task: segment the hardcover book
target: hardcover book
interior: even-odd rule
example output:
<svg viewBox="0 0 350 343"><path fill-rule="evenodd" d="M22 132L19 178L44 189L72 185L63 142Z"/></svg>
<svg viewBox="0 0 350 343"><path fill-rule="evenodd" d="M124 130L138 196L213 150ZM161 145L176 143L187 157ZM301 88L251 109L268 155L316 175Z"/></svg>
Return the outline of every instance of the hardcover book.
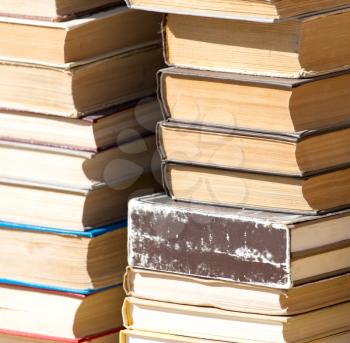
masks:
<svg viewBox="0 0 350 343"><path fill-rule="evenodd" d="M135 140L121 144L115 141L115 145L99 152L94 152L78 150L73 147L56 147L0 140L0 159L3 164L0 173L0 179L25 180L36 183L81 190L92 190L106 186L113 187L124 183L156 170L153 161L157 155L155 138L154 134L143 138L139 137ZM159 162L157 170L161 169Z"/></svg>
<svg viewBox="0 0 350 343"><path fill-rule="evenodd" d="M2 0L0 7L0 15L8 17L15 17L34 18L40 20L63 21L106 9L122 4L123 0L91 0L87 1L83 0L37 0L34 2L28 2L21 0Z"/></svg>
<svg viewBox="0 0 350 343"><path fill-rule="evenodd" d="M146 331L132 330L121 330L120 333L120 343L219 343L223 341L211 340L207 339L165 334L158 333ZM302 341L308 343L348 343L350 338L350 331L346 331L341 333L310 341ZM256 343L263 343L260 341L253 341Z"/></svg>
<svg viewBox="0 0 350 343"><path fill-rule="evenodd" d="M93 58L116 50L135 46L160 39L159 28L161 21L161 15L148 12L132 11L123 5L119 7L83 18L60 23L49 21L43 21L5 17L0 17L0 55L1 59L5 59L26 62L63 64ZM129 30L130 26L134 29Z"/></svg>
<svg viewBox="0 0 350 343"><path fill-rule="evenodd" d="M128 267L124 281L124 288L128 296L151 300L205 307L212 307L232 311L272 315L294 315L311 311L350 300L350 274L346 274L300 285L287 290L256 286L213 279L209 279L170 273Z"/></svg>
<svg viewBox="0 0 350 343"><path fill-rule="evenodd" d="M177 123L164 121L159 123L157 133L159 150L163 161L179 163L185 163L208 167L216 167L236 170L269 173L288 176L308 176L329 170L337 169L350 165L350 128L348 127L325 130L306 131L295 135L265 133L224 128L207 127L199 125Z"/></svg>
<svg viewBox="0 0 350 343"><path fill-rule="evenodd" d="M58 337L45 336L45 335L30 334L22 332L5 330L0 330L0 339L5 343L49 343L47 342L56 343L115 343L119 343L119 335L120 329L111 330L111 331L83 338L69 339Z"/></svg>
<svg viewBox="0 0 350 343"><path fill-rule="evenodd" d="M155 192L160 190L161 186L153 173L134 174L118 183L104 184L97 187L88 189L70 188L60 185L38 183L26 180L0 179L0 218L4 221L47 227L80 231L88 230L92 228L107 225L124 219L127 214L127 202L130 198Z"/></svg>
<svg viewBox="0 0 350 343"><path fill-rule="evenodd" d="M348 224L350 220L349 210L318 216L311 216L246 210L174 201L161 193L131 200L129 204L128 235L128 264L134 268L179 274L216 280L221 280L280 289L286 289L334 275L339 275L349 271L350 251Z"/></svg>
<svg viewBox="0 0 350 343"><path fill-rule="evenodd" d="M289 343L311 341L346 331L350 326L350 302L343 303L303 314L292 316L270 316L220 310L207 307L199 307L177 304L173 304L130 297L125 299L123 307L123 316L124 326L128 329L135 329L141 331L148 331L197 338L230 342L264 342Z"/></svg>
<svg viewBox="0 0 350 343"><path fill-rule="evenodd" d="M298 78L320 75L335 71L348 69L350 64L350 39L348 22L350 17L350 10L339 11L275 23L260 23L254 22L169 14L164 22L164 29L165 57L168 65L189 68L227 72L234 72L246 74Z"/></svg>
<svg viewBox="0 0 350 343"><path fill-rule="evenodd" d="M95 152L101 151L113 146L127 143L154 133L157 121L161 121L161 115L158 102L152 97L139 99L106 109L89 116L78 119L19 112L0 112L0 140L7 141L27 143L65 148L69 147L74 149Z"/></svg>
<svg viewBox="0 0 350 343"><path fill-rule="evenodd" d="M0 87L0 111L17 111L76 118L92 114L104 109L133 100L153 95L156 88L155 72L163 66L161 48L158 42L145 44L115 51L109 55L88 60L63 64L39 64L11 61L4 59L0 59L0 72L2 76L3 87Z"/></svg>
<svg viewBox="0 0 350 343"><path fill-rule="evenodd" d="M21 331L21 333L33 337L47 337L48 341L53 340L66 341L84 341L84 338L98 336L102 333L109 333L117 331L122 325L122 317L119 309L122 304L124 296L122 287L115 287L87 296L70 293L57 292L26 287L18 287L6 285L0 285L0 310L1 320L0 339L3 334Z"/></svg>
<svg viewBox="0 0 350 343"><path fill-rule="evenodd" d="M159 98L165 118L173 121L228 128L248 129L253 131L277 133L285 132L293 136L301 134L308 130L322 129L345 125L350 122L348 108L350 104L350 92L347 86L350 76L348 72L333 73L326 76L302 79L293 79L255 76L240 74L216 72L170 67L159 72Z"/></svg>
<svg viewBox="0 0 350 343"><path fill-rule="evenodd" d="M281 1L275 0L270 0L266 1L262 0L192 0L188 1L176 0L125 0L131 8L152 11L157 11L167 13L174 13L193 16L216 17L225 19L246 20L261 22L271 22L278 21L297 16L318 12L336 10L343 7L348 7L350 4L347 0L317 0L301 1L285 0Z"/></svg>
<svg viewBox="0 0 350 343"><path fill-rule="evenodd" d="M66 229L65 230L4 222L0 222L0 283L24 286L38 287L42 289L54 290L87 295L122 283L122 278L125 270L127 255L126 248L127 238L126 221L122 221L107 226L95 228L85 232Z"/></svg>
<svg viewBox="0 0 350 343"><path fill-rule="evenodd" d="M162 171L165 190L173 199L194 202L205 203L209 204L286 212L313 214L328 213L350 207L350 168L346 166L312 175L300 177L288 176L244 170L234 170L216 167L194 165L190 163L183 164L166 162L163 166Z"/></svg>

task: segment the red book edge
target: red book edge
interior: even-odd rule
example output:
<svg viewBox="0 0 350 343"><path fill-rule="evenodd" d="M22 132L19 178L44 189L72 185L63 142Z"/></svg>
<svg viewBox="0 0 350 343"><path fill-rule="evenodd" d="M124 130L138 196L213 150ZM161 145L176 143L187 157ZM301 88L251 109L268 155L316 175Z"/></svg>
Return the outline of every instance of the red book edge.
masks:
<svg viewBox="0 0 350 343"><path fill-rule="evenodd" d="M98 338L109 335L114 333L118 333L120 330L124 329L123 327L119 327L105 332L90 336L81 338L71 339L66 338L49 336L37 334L27 333L18 331L14 331L10 330L0 329L0 335L9 335L13 336L22 337L32 338L50 341L62 342L69 343L78 343L87 342L90 340Z"/></svg>

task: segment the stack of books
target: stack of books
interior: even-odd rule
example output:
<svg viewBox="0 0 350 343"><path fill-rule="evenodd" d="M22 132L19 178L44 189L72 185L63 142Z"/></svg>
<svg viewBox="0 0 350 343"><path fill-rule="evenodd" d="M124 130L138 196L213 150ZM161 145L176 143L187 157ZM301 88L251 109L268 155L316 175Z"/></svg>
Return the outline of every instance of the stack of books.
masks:
<svg viewBox="0 0 350 343"><path fill-rule="evenodd" d="M350 154L349 70L350 60L350 10L341 6L350 6L349 1L225 1L129 0L130 7L169 12L163 22L164 55L169 68L159 71L159 96L165 118L157 127L158 145L163 160L162 169L164 185L167 195L157 194L132 200L129 205L129 267L125 279L126 298L123 309L125 330L121 334L122 342L247 342L274 343L291 342L344 343L350 341Z"/></svg>
<svg viewBox="0 0 350 343"><path fill-rule="evenodd" d="M0 342L88 342L105 343L116 342L122 322L120 310L124 296L122 281L126 263L126 229L127 203L130 197L159 191L156 142L153 128L162 115L156 97L156 71L164 66L159 31L161 15L129 10L122 1L91 0L87 1L76 0L38 1L31 2L8 0L0 3L0 160Z"/></svg>

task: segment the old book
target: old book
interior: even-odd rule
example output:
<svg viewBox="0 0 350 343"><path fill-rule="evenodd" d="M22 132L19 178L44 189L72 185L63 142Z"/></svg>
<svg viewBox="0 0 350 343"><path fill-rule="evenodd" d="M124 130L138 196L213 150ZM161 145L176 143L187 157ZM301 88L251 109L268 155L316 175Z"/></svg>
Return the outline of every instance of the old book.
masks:
<svg viewBox="0 0 350 343"><path fill-rule="evenodd" d="M218 343L223 341L212 340L175 335L164 334L146 331L132 330L121 330L120 333L120 343ZM307 343L348 343L350 338L350 331L346 331L341 333L310 341L307 341ZM253 341L256 343L262 343L262 341Z"/></svg>
<svg viewBox="0 0 350 343"><path fill-rule="evenodd" d="M174 66L229 72L235 72L247 74L299 78L328 73L332 71L348 69L350 62L350 30L347 24L350 17L350 11L344 11L286 21L278 23L261 23L171 14L166 17L164 30L165 38L165 54L167 63Z"/></svg>
<svg viewBox="0 0 350 343"><path fill-rule="evenodd" d="M249 208L313 214L330 212L350 206L350 167L345 167L337 170L333 170L301 177L287 176L240 170L234 170L176 163L164 163L162 170L165 190L173 199L211 204Z"/></svg>
<svg viewBox="0 0 350 343"><path fill-rule="evenodd" d="M139 137L138 139L97 152L93 152L77 150L71 147L67 148L62 148L14 142L0 141L0 159L2 162L2 167L0 173L0 179L25 180L36 183L57 186L74 189L93 190L107 185L111 187L137 178L144 174L152 172L152 161L157 153L154 134L143 138ZM158 171L160 168L160 163L158 163Z"/></svg>
<svg viewBox="0 0 350 343"><path fill-rule="evenodd" d="M159 27L161 20L161 16L148 12L132 11L121 5L115 9L103 12L81 19L72 20L62 23L56 23L49 21L38 21L26 19L16 19L8 17L0 17L0 29L2 33L0 37L0 58L4 59L27 62L55 63L60 64L79 61L109 53L116 50L130 47L159 39Z"/></svg>
<svg viewBox="0 0 350 343"><path fill-rule="evenodd" d="M274 342L279 343L288 342L302 342L325 337L345 331L350 329L350 302L340 304L303 314L292 316L271 316L221 310L211 308L167 303L130 297L125 299L123 307L123 316L124 326L128 329L133 329L198 338L231 342Z"/></svg>
<svg viewBox="0 0 350 343"><path fill-rule="evenodd" d="M350 92L346 86L350 78L350 74L346 72L334 73L326 76L304 79L295 79L277 78L230 73L214 72L170 67L159 72L159 95L165 118L174 121L194 123L202 125L245 129L268 132L287 132L291 134L300 133L306 130L311 130L347 124L350 120L347 109L350 105Z"/></svg>
<svg viewBox="0 0 350 343"><path fill-rule="evenodd" d="M11 110L69 117L80 117L95 113L99 110L154 94L156 86L155 72L163 65L162 59L161 48L159 44L148 43L142 46L115 51L112 55L93 60L76 63L68 63L59 65L53 64L32 64L20 62L1 60L0 65L1 80L0 89L0 110Z"/></svg>
<svg viewBox="0 0 350 343"><path fill-rule="evenodd" d="M222 128L206 127L199 125L184 124L172 122L160 122L158 126L158 145L163 160L171 162L186 163L203 166L219 167L228 169L271 173L290 176L305 176L349 165L350 161L350 128L319 131L307 131L293 136L285 134L273 134ZM181 147L178 146L181 141Z"/></svg>
<svg viewBox="0 0 350 343"><path fill-rule="evenodd" d="M26 225L19 225L14 223L0 222L0 282L8 284L37 287L44 289L55 290L87 295L109 287L121 284L126 264L126 221L121 221L108 226L95 228L85 232L74 231L68 229L64 230Z"/></svg>
<svg viewBox="0 0 350 343"><path fill-rule="evenodd" d="M110 224L121 220L125 218L127 214L127 202L129 198L139 195L152 193L161 189L160 185L152 172L141 174L137 176L133 175L119 183L102 185L93 189L87 189L69 188L57 185L49 185L41 183L36 183L24 180L0 179L0 218L4 221L28 225L34 225L62 229L81 231L87 230L96 227Z"/></svg>
<svg viewBox="0 0 350 343"><path fill-rule="evenodd" d="M0 6L0 16L13 17L35 18L39 20L64 21L91 13L99 11L119 5L123 4L123 0L91 0L87 1L81 0L38 0L29 3L22 0L2 0Z"/></svg>
<svg viewBox="0 0 350 343"><path fill-rule="evenodd" d="M122 326L122 319L118 306L122 305L124 295L123 290L120 286L107 289L97 293L86 296L85 295L54 291L43 290L36 288L14 286L2 284L0 287L0 301L1 331L5 333L16 332L20 331L29 335L35 335L46 336L48 340L53 339L61 338L61 340L80 340L86 337L100 335L108 332L115 331Z"/></svg>
<svg viewBox="0 0 350 343"><path fill-rule="evenodd" d="M66 339L59 337L50 337L43 335L31 334L18 331L0 330L0 339L5 343L49 343L60 343L64 342L69 343L119 343L119 334L120 330L116 329L109 332L99 334L83 338L71 339Z"/></svg>
<svg viewBox="0 0 350 343"><path fill-rule="evenodd" d="M161 120L161 115L158 102L152 97L148 97L143 99L139 99L119 105L79 119L43 115L19 112L0 112L0 140L3 141L29 143L40 145L70 148L93 152L97 152L116 145L120 145L154 133L157 121Z"/></svg>
<svg viewBox="0 0 350 343"><path fill-rule="evenodd" d="M311 216L246 210L173 201L163 194L156 194L131 200L129 206L129 249L128 264L135 268L206 278L280 289L288 289L301 284L350 271L350 239L348 225L350 218L350 210L319 216Z"/></svg>
<svg viewBox="0 0 350 343"><path fill-rule="evenodd" d="M128 296L159 301L205 307L210 307L233 311L272 315L293 315L307 312L350 300L350 275L348 274L298 286L288 290L283 290L235 283L230 281L212 280L171 273L159 272L141 269L134 269L129 267L125 275L124 288Z"/></svg>
<svg viewBox="0 0 350 343"><path fill-rule="evenodd" d="M254 0L250 1L244 0L192 0L188 1L178 0L125 0L132 8L152 11L156 11L168 13L174 13L194 16L215 17L227 19L246 20L262 22L271 22L302 15L318 12L335 10L344 7L348 7L350 4L347 0L321 0L301 1L285 0L281 1L275 0Z"/></svg>

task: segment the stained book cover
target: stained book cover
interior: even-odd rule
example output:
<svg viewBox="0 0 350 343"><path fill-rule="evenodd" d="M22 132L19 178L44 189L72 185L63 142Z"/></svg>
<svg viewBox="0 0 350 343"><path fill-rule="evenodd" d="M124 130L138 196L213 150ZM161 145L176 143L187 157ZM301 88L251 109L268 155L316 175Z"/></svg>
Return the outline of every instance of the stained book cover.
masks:
<svg viewBox="0 0 350 343"><path fill-rule="evenodd" d="M129 253L128 262L130 266L137 268L236 282L282 289L289 289L294 285L291 273L291 230L294 224L326 218L330 215L318 216L312 216L237 209L173 201L163 194L134 199L129 203L128 249ZM311 252L298 252L298 256L304 256ZM315 255L315 249L310 253Z"/></svg>

